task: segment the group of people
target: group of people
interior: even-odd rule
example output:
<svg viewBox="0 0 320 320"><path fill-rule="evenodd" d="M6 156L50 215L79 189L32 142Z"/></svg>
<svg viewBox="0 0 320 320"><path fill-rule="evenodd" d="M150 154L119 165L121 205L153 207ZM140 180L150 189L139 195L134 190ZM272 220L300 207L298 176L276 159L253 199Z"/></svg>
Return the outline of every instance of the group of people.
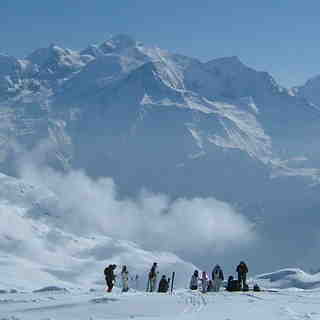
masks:
<svg viewBox="0 0 320 320"><path fill-rule="evenodd" d="M190 289L193 290L198 290L199 288L199 283L201 287L201 290L203 293L207 292L214 291L216 292L220 290L221 285L224 279L223 271L219 265L216 265L213 270L212 273L212 277L210 280L206 271L202 271L201 277L199 274L198 270L195 270L191 278L190 285Z"/></svg>
<svg viewBox="0 0 320 320"><path fill-rule="evenodd" d="M148 281L147 288L147 292L155 292L156 290L157 279L158 277L159 272L157 269L157 264L158 263L154 262L148 275ZM158 288L158 292L166 293L168 290L170 285L170 281L171 279L166 277L166 275L162 275Z"/></svg>
<svg viewBox="0 0 320 320"><path fill-rule="evenodd" d="M219 291L224 280L224 276L223 271L219 265L216 265L213 269L211 275L211 280L205 270L202 273L200 277L198 270L195 270L191 278L189 288L192 290L198 290L200 286L200 288L203 293L210 292L217 292ZM238 276L238 280L234 280L232 276L229 277L227 287L226 289L229 291L246 290L247 286L246 280L248 271L248 267L242 260L237 267L236 270Z"/></svg>
<svg viewBox="0 0 320 320"><path fill-rule="evenodd" d="M112 290L116 281L116 277L115 270L118 267L114 264L110 264L109 266L104 269L104 273L106 282L106 292L112 292ZM148 274L147 292L156 292L157 281L159 273L156 262L154 262ZM124 265L120 274L122 292L127 292L129 289L129 282L130 276L126 265ZM170 278L167 278L166 275L162 275L161 279L158 286L158 292L162 292L164 293L168 291L170 282ZM138 275L136 275L135 278L130 278L133 280L138 281Z"/></svg>
<svg viewBox="0 0 320 320"><path fill-rule="evenodd" d="M157 280L159 275L158 266L156 262L154 262L148 274L148 280L146 292L155 292L157 288ZM169 289L170 283L170 278L167 278L167 276L163 274L159 282L158 289L157 291L162 293L166 293Z"/></svg>
<svg viewBox="0 0 320 320"><path fill-rule="evenodd" d="M211 280L208 275L204 270L200 275L198 270L195 270L191 278L189 288L192 290L200 290L204 293L209 292L217 292L219 291L224 280L224 276L222 268L217 264L213 269L211 275ZM168 291L170 284L170 278L167 278L166 275L162 275L157 289L157 280L159 276L158 266L156 262L154 262L148 274L147 292L155 292L156 290L164 293ZM238 277L236 281L231 275L228 279L228 283L226 289L230 291L246 290L248 287L246 282L248 270L248 268L245 262L241 261L236 269ZM104 273L107 286L106 288L107 292L111 292L113 288L116 279L115 270L117 266L115 264L111 264L104 269ZM127 292L129 289L129 273L126 265L124 265L120 274L121 282L122 292ZM136 274L135 280L138 281L138 277Z"/></svg>
<svg viewBox="0 0 320 320"><path fill-rule="evenodd" d="M117 266L114 264L110 264L109 266L104 269L104 273L107 287L106 288L107 292L111 292L114 286L116 279L115 270ZM127 292L129 289L129 273L125 264L122 268L121 275L121 280L122 292Z"/></svg>

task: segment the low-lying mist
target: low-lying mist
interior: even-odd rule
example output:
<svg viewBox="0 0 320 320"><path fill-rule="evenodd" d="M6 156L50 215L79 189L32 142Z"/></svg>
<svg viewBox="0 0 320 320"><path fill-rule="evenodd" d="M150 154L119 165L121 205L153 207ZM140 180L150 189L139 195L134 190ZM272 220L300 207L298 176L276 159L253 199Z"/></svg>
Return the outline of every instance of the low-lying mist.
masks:
<svg viewBox="0 0 320 320"><path fill-rule="evenodd" d="M212 197L204 198L183 198L171 199L170 195L153 193L143 189L136 198L122 198L112 178L104 177L93 179L80 170L72 170L67 173L61 173L43 165L41 153L44 148L39 148L31 153L25 155L20 162L19 169L21 178L36 185L45 187L53 192L59 199L58 215L61 217L60 222L67 231L80 235L103 235L115 238L133 241L146 249L156 251L169 251L182 255L187 252L196 257L207 253L214 254L221 254L239 247L249 246L257 237L253 223L234 209L230 204L220 201Z"/></svg>

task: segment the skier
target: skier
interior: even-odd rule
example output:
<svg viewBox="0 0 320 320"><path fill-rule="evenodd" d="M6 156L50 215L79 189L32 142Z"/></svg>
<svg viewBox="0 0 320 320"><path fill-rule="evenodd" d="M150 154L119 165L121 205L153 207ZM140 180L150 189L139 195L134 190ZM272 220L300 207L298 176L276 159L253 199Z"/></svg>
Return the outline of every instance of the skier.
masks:
<svg viewBox="0 0 320 320"><path fill-rule="evenodd" d="M159 283L159 285L158 292L165 293L168 291L169 287L169 282L166 277L167 276L163 275Z"/></svg>
<svg viewBox="0 0 320 320"><path fill-rule="evenodd" d="M198 283L199 277L198 270L195 270L191 278L190 285L190 289L193 290L197 290L198 288Z"/></svg>
<svg viewBox="0 0 320 320"><path fill-rule="evenodd" d="M221 284L224 279L223 271L219 265L216 265L213 270L212 273L213 287L213 291L218 292L219 292L221 285Z"/></svg>
<svg viewBox="0 0 320 320"><path fill-rule="evenodd" d="M157 270L157 264L158 263L154 262L152 267L149 273L148 278L148 282L149 290L150 292L154 292L156 289L157 275L159 272Z"/></svg>
<svg viewBox="0 0 320 320"><path fill-rule="evenodd" d="M246 280L246 276L248 272L248 270L247 266L244 261L241 261L238 266L237 265L236 271L238 275L238 280L241 288L244 289L247 287Z"/></svg>
<svg viewBox="0 0 320 320"><path fill-rule="evenodd" d="M207 291L208 281L208 277L206 272L204 270L202 273L201 279L202 293L206 293Z"/></svg>
<svg viewBox="0 0 320 320"><path fill-rule="evenodd" d="M127 271L127 267L128 266L124 265L121 272L122 288L122 292L127 292L129 289L129 272Z"/></svg>
<svg viewBox="0 0 320 320"><path fill-rule="evenodd" d="M107 286L107 292L111 292L113 288L115 280L115 276L114 271L116 269L116 265L114 264L110 264L109 266L104 269L104 273Z"/></svg>

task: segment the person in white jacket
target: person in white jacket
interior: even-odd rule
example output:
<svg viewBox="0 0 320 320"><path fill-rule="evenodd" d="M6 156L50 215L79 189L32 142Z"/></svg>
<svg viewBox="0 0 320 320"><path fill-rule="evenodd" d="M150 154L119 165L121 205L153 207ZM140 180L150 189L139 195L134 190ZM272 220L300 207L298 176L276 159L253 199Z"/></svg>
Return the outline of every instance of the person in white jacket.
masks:
<svg viewBox="0 0 320 320"><path fill-rule="evenodd" d="M204 270L202 273L201 279L202 293L206 293L207 291L208 284L208 280L209 280L206 272Z"/></svg>
<svg viewBox="0 0 320 320"><path fill-rule="evenodd" d="M127 267L128 266L124 265L121 272L122 289L122 292L127 292L129 289L129 273L127 269Z"/></svg>

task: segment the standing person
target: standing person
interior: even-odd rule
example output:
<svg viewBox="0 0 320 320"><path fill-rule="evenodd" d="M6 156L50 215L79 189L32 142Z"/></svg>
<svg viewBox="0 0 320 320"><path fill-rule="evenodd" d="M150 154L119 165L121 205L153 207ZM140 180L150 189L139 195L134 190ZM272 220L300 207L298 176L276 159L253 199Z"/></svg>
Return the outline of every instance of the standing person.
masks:
<svg viewBox="0 0 320 320"><path fill-rule="evenodd" d="M216 265L213 270L212 273L213 287L213 291L218 292L220 289L222 282L224 279L223 271L219 265Z"/></svg>
<svg viewBox="0 0 320 320"><path fill-rule="evenodd" d="M128 266L124 265L121 272L122 288L122 292L127 292L129 289L129 273L127 269L127 267Z"/></svg>
<svg viewBox="0 0 320 320"><path fill-rule="evenodd" d="M135 286L136 288L134 289L138 290L139 288L139 276L136 274L134 281L135 279Z"/></svg>
<svg viewBox="0 0 320 320"><path fill-rule="evenodd" d="M241 261L238 266L237 265L236 271L238 275L238 280L241 288L243 289L247 287L246 281L246 277L248 272L248 268L244 261Z"/></svg>
<svg viewBox="0 0 320 320"><path fill-rule="evenodd" d="M206 293L207 292L208 282L208 277L206 272L204 271L202 272L201 281L202 289L202 293Z"/></svg>
<svg viewBox="0 0 320 320"><path fill-rule="evenodd" d="M169 287L169 282L166 277L167 276L163 275L159 283L159 285L158 292L165 293L168 291Z"/></svg>
<svg viewBox="0 0 320 320"><path fill-rule="evenodd" d="M114 271L116 269L116 265L114 264L110 265L104 269L104 273L107 286L107 292L111 292L113 288L115 280L115 276Z"/></svg>
<svg viewBox="0 0 320 320"><path fill-rule="evenodd" d="M198 288L198 283L199 277L198 270L195 270L191 278L190 285L190 289L193 290L197 290Z"/></svg>
<svg viewBox="0 0 320 320"><path fill-rule="evenodd" d="M109 279L110 279L109 276L109 269L110 269L112 265L111 264L104 269L104 273L106 284L106 289L105 287L106 292L108 290L109 292L109 288L112 286Z"/></svg>
<svg viewBox="0 0 320 320"><path fill-rule="evenodd" d="M156 289L157 278L157 274L159 273L157 270L157 264L158 263L154 262L152 267L150 271L148 276L149 286L149 290L150 292L154 292Z"/></svg>

